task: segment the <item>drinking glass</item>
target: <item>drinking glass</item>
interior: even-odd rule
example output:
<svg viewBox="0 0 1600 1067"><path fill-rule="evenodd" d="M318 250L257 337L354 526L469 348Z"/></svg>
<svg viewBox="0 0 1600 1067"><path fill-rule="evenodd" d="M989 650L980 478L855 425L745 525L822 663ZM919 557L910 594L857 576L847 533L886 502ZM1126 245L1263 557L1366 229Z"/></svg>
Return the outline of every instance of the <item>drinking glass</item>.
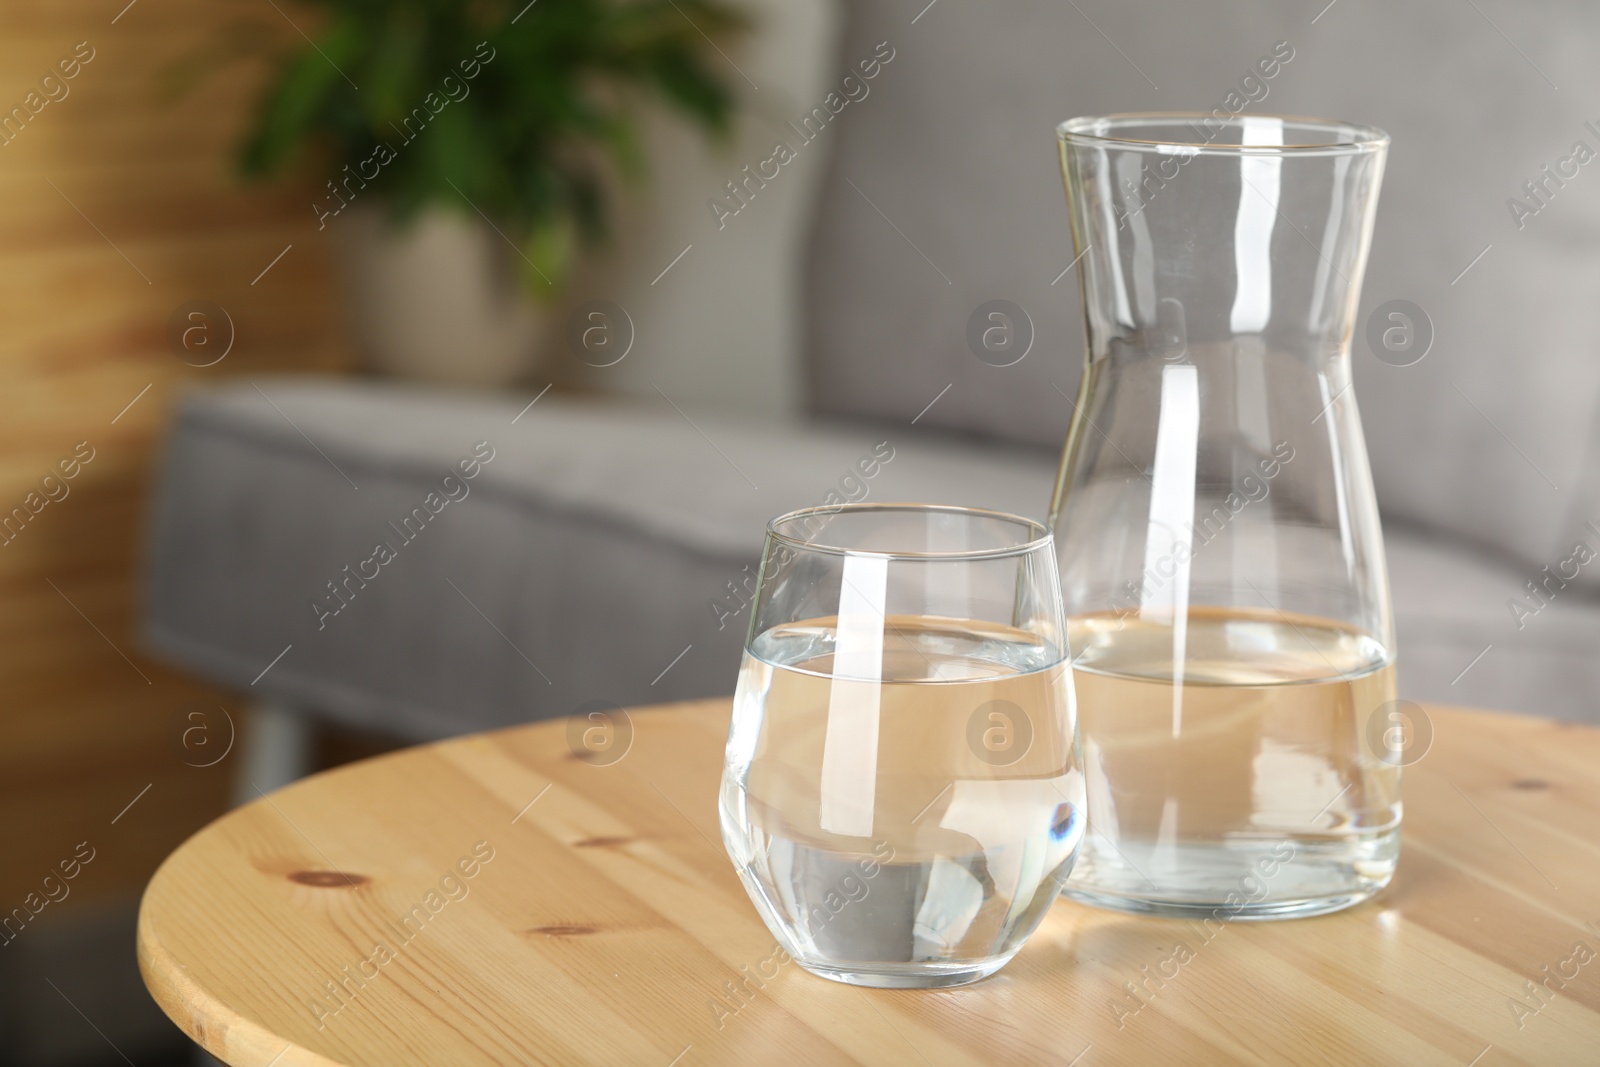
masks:
<svg viewBox="0 0 1600 1067"><path fill-rule="evenodd" d="M859 504L794 511L770 522L734 704L720 798L721 827L729 854L759 913L787 955L816 975L858 985L893 988L953 986L983 978L1007 963L1041 921L1071 868L1084 830L1085 783L1079 768L1075 708L1054 546L1048 528L1027 518L976 509L905 504Z"/></svg>
<svg viewBox="0 0 1600 1067"><path fill-rule="evenodd" d="M1351 379L1350 344L1388 139L1381 130L1336 121L1221 114L1075 118L1058 130L1087 324L1087 357L1052 511L1075 664L1089 800L1087 840L1066 892L1079 900L1113 908L1223 920L1304 916L1345 908L1378 892L1392 877L1401 841L1400 754L1393 750L1395 646L1378 512Z"/></svg>

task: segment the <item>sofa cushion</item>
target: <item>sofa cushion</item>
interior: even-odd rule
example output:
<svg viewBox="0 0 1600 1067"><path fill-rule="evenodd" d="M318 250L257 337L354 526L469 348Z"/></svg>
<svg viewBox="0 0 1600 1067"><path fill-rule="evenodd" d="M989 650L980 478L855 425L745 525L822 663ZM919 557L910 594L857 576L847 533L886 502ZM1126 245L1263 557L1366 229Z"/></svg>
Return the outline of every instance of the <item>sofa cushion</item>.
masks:
<svg viewBox="0 0 1600 1067"><path fill-rule="evenodd" d="M1054 281L1074 257L1052 128L1074 115L1170 109L1212 110L1282 41L1293 54L1270 80L1250 82L1248 113L1328 114L1379 125L1394 135L1352 349L1377 490L1386 516L1540 566L1565 560L1584 520L1600 519L1600 476L1591 428L1600 391L1600 304L1591 295L1600 285L1600 164L1563 164L1579 141L1600 153L1600 115L1581 103L1600 99L1600 66L1584 59L1600 42L1600 10L1578 0L1559 0L1503 36L1481 13L1421 5L1307 4L1280 0L1150 7L1101 1L1012 0L1002 5L850 0L841 55L852 58L887 40L896 53L865 98L840 114L810 269L808 372L817 410L907 420L950 384L920 422L1048 445L1063 441L1084 350L1075 270ZM1381 363L1368 348L1366 324L1380 306L1397 298L1420 304L1433 324L1433 351L1412 367ZM1016 366L994 367L973 356L968 321L980 304L998 297L1022 307L1034 324L1033 350ZM1546 182L1542 199L1528 197L1527 181ZM1567 179L1546 180L1543 166L1562 167Z"/></svg>
<svg viewBox="0 0 1600 1067"><path fill-rule="evenodd" d="M728 693L734 682L765 522L778 512L840 498L955 502L1037 514L1050 494L1056 461L1043 451L938 440L905 425L805 426L749 423L670 409L587 404L569 400L448 395L350 382L271 380L192 393L179 409L154 510L144 630L153 649L236 690L270 693L342 721L422 739L572 713L591 700L630 704ZM1400 648L1400 685L1405 696L1600 721L1589 695L1600 690L1600 608L1577 596L1556 596L1521 628L1504 602L1521 587L1520 570L1503 559L1441 548L1428 536L1396 528L1388 537Z"/></svg>
<svg viewBox="0 0 1600 1067"><path fill-rule="evenodd" d="M845 499L940 501L1040 514L1047 503L1056 461L1049 453L1017 447L966 447L906 427L825 427L743 422L665 407L594 405L546 396L528 409L528 397L456 395L350 382L266 380L193 393L178 410L155 510L147 589L146 634L153 648L235 689L270 692L357 724L425 738L572 713L587 700L610 700L623 705L731 692L749 613L746 609L768 518L787 510Z"/></svg>
<svg viewBox="0 0 1600 1067"><path fill-rule="evenodd" d="M1525 566L1510 557L1442 544L1432 535L1404 528L1391 528L1385 538L1395 611L1401 695L1410 699L1527 712L1569 721L1600 723L1600 660L1593 651L1600 647L1600 606L1574 589L1557 590L1544 601L1535 600L1524 591ZM1507 604L1514 598L1541 605L1535 614L1514 613Z"/></svg>

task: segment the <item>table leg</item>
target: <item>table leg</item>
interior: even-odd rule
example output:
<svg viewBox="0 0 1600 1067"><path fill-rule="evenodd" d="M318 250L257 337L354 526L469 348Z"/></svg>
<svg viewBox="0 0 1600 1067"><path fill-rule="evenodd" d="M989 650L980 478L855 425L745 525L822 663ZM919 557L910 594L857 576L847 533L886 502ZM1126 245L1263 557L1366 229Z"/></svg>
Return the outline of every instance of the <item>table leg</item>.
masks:
<svg viewBox="0 0 1600 1067"><path fill-rule="evenodd" d="M242 731L240 760L236 765L233 800L236 805L248 802L306 775L312 768L315 724L303 710L290 703L277 698L263 698L251 705Z"/></svg>

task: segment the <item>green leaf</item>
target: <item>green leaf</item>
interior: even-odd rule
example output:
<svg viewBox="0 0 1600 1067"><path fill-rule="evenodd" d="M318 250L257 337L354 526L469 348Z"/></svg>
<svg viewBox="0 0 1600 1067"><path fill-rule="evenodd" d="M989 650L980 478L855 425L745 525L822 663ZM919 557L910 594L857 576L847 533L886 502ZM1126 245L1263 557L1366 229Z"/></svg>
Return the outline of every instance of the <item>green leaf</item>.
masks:
<svg viewBox="0 0 1600 1067"><path fill-rule="evenodd" d="M253 175L266 175L279 171L318 127L317 114L326 104L328 95L340 77L337 71L316 52L303 53L288 64L277 86L266 100L259 115L257 128L245 145L241 159L245 173Z"/></svg>
<svg viewBox="0 0 1600 1067"><path fill-rule="evenodd" d="M400 120L408 111L413 101L425 94L418 75L423 63L425 28L420 17L402 10L391 22L381 28L362 71L360 96L364 112L375 129Z"/></svg>
<svg viewBox="0 0 1600 1067"><path fill-rule="evenodd" d="M576 247L575 228L571 219L557 216L533 225L521 248L528 270L524 272L524 279L530 292L540 300L553 301L558 297L569 279L574 265Z"/></svg>

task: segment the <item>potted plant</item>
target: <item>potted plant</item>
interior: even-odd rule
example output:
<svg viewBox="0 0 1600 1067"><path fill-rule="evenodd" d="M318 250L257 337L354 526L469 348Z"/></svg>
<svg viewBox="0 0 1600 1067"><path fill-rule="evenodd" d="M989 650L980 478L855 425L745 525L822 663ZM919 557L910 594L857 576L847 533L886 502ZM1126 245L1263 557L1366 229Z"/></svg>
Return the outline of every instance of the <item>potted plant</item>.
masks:
<svg viewBox="0 0 1600 1067"><path fill-rule="evenodd" d="M284 56L239 155L244 174L261 179L279 174L308 154L327 172L311 210L340 243L357 337L379 371L474 384L507 384L531 363L547 306L572 272L579 247L604 235L610 177L637 179L645 166L639 136L641 106L658 99L714 135L729 130L734 96L713 69L713 37L743 28L743 16L716 0L307 0L326 12L318 29ZM235 52L255 50L264 34L236 24L229 36Z"/></svg>

